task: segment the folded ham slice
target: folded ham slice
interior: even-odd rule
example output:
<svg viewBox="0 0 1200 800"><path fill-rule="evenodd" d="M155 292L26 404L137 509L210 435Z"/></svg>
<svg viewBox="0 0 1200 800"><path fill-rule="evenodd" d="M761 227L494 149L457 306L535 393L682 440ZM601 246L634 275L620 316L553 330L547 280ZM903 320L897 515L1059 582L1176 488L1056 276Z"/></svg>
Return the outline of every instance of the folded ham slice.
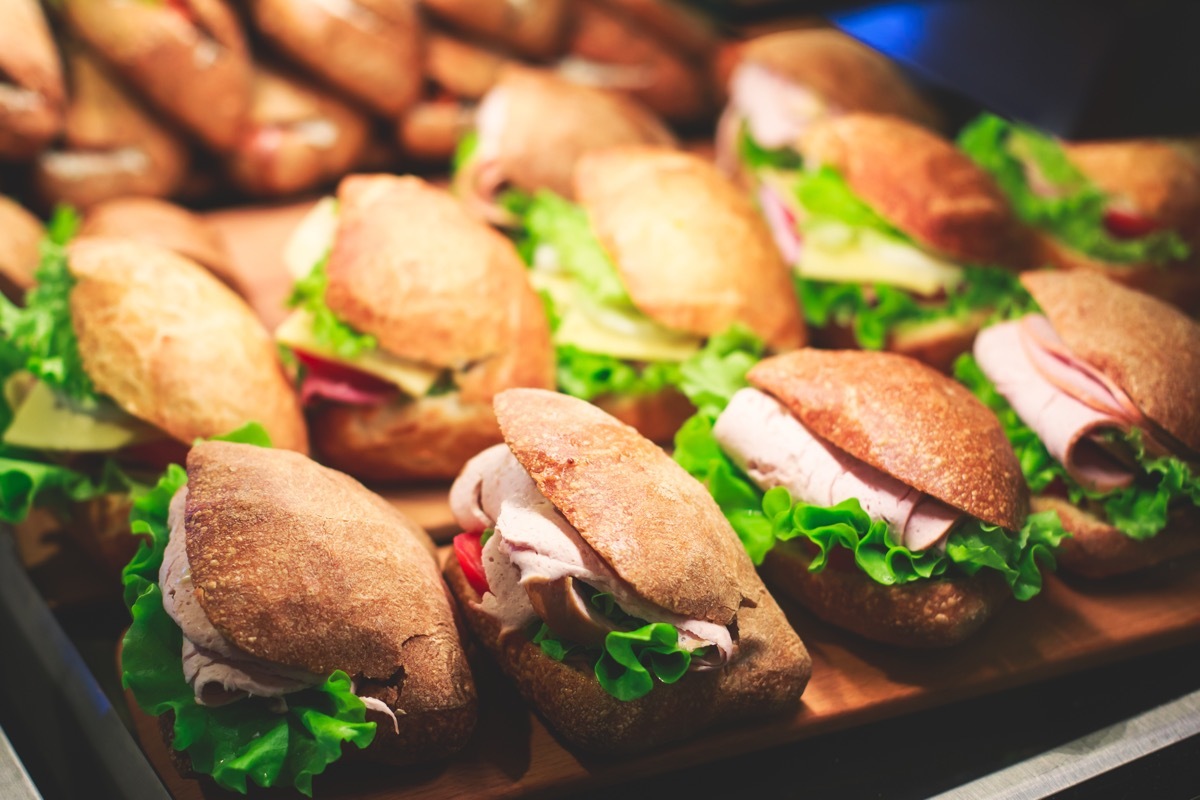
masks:
<svg viewBox="0 0 1200 800"><path fill-rule="evenodd" d="M1127 430L1145 425L1145 419L1125 393L1096 371L1072 355L1043 315L1027 315L1024 319L990 326L977 336L973 353L980 368L1021 419L1037 434L1051 455L1062 464L1070 476L1085 487L1101 492L1131 485L1136 473L1097 443L1097 436L1107 430Z"/></svg>
<svg viewBox="0 0 1200 800"><path fill-rule="evenodd" d="M712 433L722 448L760 489L784 486L795 499L823 507L833 506L848 499L857 499L871 518L888 522L898 542L913 551L942 547L947 536L964 514L853 457L813 434L778 400L756 389L748 388L737 392L716 422Z"/></svg>
<svg viewBox="0 0 1200 800"><path fill-rule="evenodd" d="M497 445L472 458L451 488L449 503L459 525L469 531L490 527L495 531L483 547L482 560L490 591L482 596L481 609L499 620L504 633L519 630L539 619L526 589L568 578L612 595L617 606L632 616L650 622L668 622L679 630L679 647L690 650L711 645L716 648L716 657L693 661L693 669L712 668L728 662L736 651L729 628L705 621L683 618L643 599L612 570L543 495L506 445Z"/></svg>
<svg viewBox="0 0 1200 800"><path fill-rule="evenodd" d="M478 107L475 114L476 148L471 158L461 166L455 177L455 187L458 194L474 213L491 224L503 227L512 227L519 222L514 215L499 204L498 199L508 180L499 161L503 133L509 111L509 97L504 87L497 87L488 92Z"/></svg>
<svg viewBox="0 0 1200 800"><path fill-rule="evenodd" d="M748 61L735 70L730 82L730 104L745 122L754 141L766 149L794 147L802 134L809 125L834 111L812 92L787 80L761 65Z"/></svg>
<svg viewBox="0 0 1200 800"><path fill-rule="evenodd" d="M764 218L767 223L777 247L787 264L794 265L799 262L802 248L802 238L795 213L784 198L779 188L767 180L758 185L758 201Z"/></svg>

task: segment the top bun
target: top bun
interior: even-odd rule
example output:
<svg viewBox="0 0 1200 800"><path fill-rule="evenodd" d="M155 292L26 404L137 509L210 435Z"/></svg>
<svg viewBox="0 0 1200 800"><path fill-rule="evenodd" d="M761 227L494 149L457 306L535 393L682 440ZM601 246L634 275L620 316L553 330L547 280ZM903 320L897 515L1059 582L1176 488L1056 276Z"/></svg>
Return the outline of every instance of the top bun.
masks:
<svg viewBox="0 0 1200 800"><path fill-rule="evenodd" d="M77 238L68 245L68 267L76 281L70 295L71 316L84 368L98 390L131 415L153 425L182 442L225 434L251 421L262 423L276 447L307 452L307 433L296 394L282 370L272 338L244 300L197 264L168 250L132 240L104 238Z"/></svg>
<svg viewBox="0 0 1200 800"><path fill-rule="evenodd" d="M788 269L765 224L745 195L706 161L692 154L658 148L630 146L587 153L579 162L575 175L576 196L586 211L593 231L613 262L632 301L644 313L664 326L701 336L716 335L735 323L746 325L776 350L802 346L806 336Z"/></svg>
<svg viewBox="0 0 1200 800"><path fill-rule="evenodd" d="M1040 271L1023 274L1020 278L1073 354L1110 377L1150 419L1196 453L1200 453L1200 324L1173 307L1152 297L1120 285L1094 273L1078 271Z"/></svg>
<svg viewBox="0 0 1200 800"><path fill-rule="evenodd" d="M891 352L800 350L762 360L748 372L750 383L775 397L814 433L875 468L978 519L1013 531L1022 528L1028 512L1028 489L1013 450L997 418L965 388L944 375L912 359Z"/></svg>
<svg viewBox="0 0 1200 800"><path fill-rule="evenodd" d="M801 138L800 150L809 169L826 164L839 172L856 194L884 218L922 246L964 264L1023 267L1028 261L1033 234L1018 220L1003 193L989 175L943 137L897 117L860 113L825 119L814 123Z"/></svg>
<svg viewBox="0 0 1200 800"><path fill-rule="evenodd" d="M582 538L642 597L673 613L728 626L735 618L744 597L739 586L740 559L747 558L737 538L707 490L660 449L634 429L584 401L561 394L537 389L510 389L497 395L494 406L506 443L544 495L576 529Z"/></svg>

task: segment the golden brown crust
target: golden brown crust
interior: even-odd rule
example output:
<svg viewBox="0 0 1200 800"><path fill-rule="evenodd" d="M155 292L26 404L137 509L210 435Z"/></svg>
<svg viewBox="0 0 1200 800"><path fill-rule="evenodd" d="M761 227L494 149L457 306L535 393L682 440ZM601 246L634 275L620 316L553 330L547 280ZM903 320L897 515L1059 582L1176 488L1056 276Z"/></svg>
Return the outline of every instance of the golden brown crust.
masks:
<svg viewBox="0 0 1200 800"><path fill-rule="evenodd" d="M914 359L946 374L952 374L954 363L959 356L970 351L975 338L989 315L985 312L976 312L964 320L945 318L926 322L906 323L896 326L889 335L885 350ZM810 333L812 346L822 349L859 349L852 326L831 322L822 328L811 328Z"/></svg>
<svg viewBox="0 0 1200 800"><path fill-rule="evenodd" d="M663 445L669 445L679 428L696 410L683 394L671 386L653 394L633 396L606 395L593 399L595 405L620 421L634 428L643 436L653 442Z"/></svg>
<svg viewBox="0 0 1200 800"><path fill-rule="evenodd" d="M1122 140L1064 143L1063 147L1072 163L1105 192L1112 195L1119 207L1127 205L1140 216L1151 219L1159 229L1177 231L1194 249L1200 246L1200 153L1194 145L1163 139Z"/></svg>
<svg viewBox="0 0 1200 800"><path fill-rule="evenodd" d="M808 166L828 165L839 172L854 192L884 218L921 245L963 264L1025 266L1029 259L1032 233L1018 221L1002 192L990 176L944 138L901 118L867 113L855 113L817 121L806 130L799 145Z"/></svg>
<svg viewBox="0 0 1200 800"><path fill-rule="evenodd" d="M475 362L512 358L514 349L525 349L519 358L538 365L539 385L551 385L553 364L548 329L541 303L529 283L524 265L509 240L469 215L459 202L446 192L414 177L376 176L346 177L339 186L339 217L337 235L328 263L329 282L325 301L338 317L357 329L376 336L382 348L402 357L457 370Z"/></svg>
<svg viewBox="0 0 1200 800"><path fill-rule="evenodd" d="M461 40L436 31L430 31L425 41L424 68L426 77L457 98L476 100L482 97L497 83L503 70L512 60L501 52Z"/></svg>
<svg viewBox="0 0 1200 800"><path fill-rule="evenodd" d="M490 402L465 402L459 392L376 406L354 406L332 403L319 405L309 413L313 448L323 462L365 480L387 482L417 479L422 480L454 478L471 457L503 440Z"/></svg>
<svg viewBox="0 0 1200 800"><path fill-rule="evenodd" d="M35 0L9 0L0 6L0 73L5 81L24 91L13 100L0 100L0 158L21 159L28 158L48 144L62 127L65 95L62 71L57 51L40 4Z"/></svg>
<svg viewBox="0 0 1200 800"><path fill-rule="evenodd" d="M251 58L235 11L223 0L187 0L186 14L167 4L130 2L126 0L66 0L64 5L67 22L76 34L86 41L134 87L215 150L224 151L232 146L250 107Z"/></svg>
<svg viewBox="0 0 1200 800"><path fill-rule="evenodd" d="M935 130L940 127L940 115L912 86L894 63L876 50L835 29L827 28L811 28L776 32L752 39L744 45L742 61L760 64L779 76L807 89L841 112L869 112L896 116Z"/></svg>
<svg viewBox="0 0 1200 800"><path fill-rule="evenodd" d="M396 711L401 730L379 753L402 762L431 754L405 752L406 747L433 738L438 755L462 747L475 722L475 691L446 587L428 550L427 534L394 507L347 476L321 466L297 453L222 442L205 442L194 446L187 459L186 547L198 601L212 624L238 647L262 659L323 674L343 669ZM391 720L381 720L379 731L392 731Z"/></svg>
<svg viewBox="0 0 1200 800"><path fill-rule="evenodd" d="M568 27L571 23L572 11L568 0L533 0L516 4L508 0L423 0L422 6L435 16L455 27L493 42L511 47L521 54L541 59L553 57L561 52Z"/></svg>
<svg viewBox="0 0 1200 800"><path fill-rule="evenodd" d="M336 94L318 88L286 72L256 64L253 83L253 100L246 128L226 161L230 175L239 188L251 194L283 196L298 193L345 174L360 160L367 145L370 121L361 111L345 102Z"/></svg>
<svg viewBox="0 0 1200 800"><path fill-rule="evenodd" d="M720 510L705 488L648 439L594 406L576 398L544 390L512 389L496 395L495 409L506 443L541 491L610 567L642 597L676 614L728 626L744 599L735 578L738 562L746 556Z"/></svg>
<svg viewBox="0 0 1200 800"><path fill-rule="evenodd" d="M182 185L188 167L189 153L183 141L154 117L114 79L92 54L80 48L72 48L66 56L72 87L64 135L57 145L38 154L32 177L39 196L49 203L64 202L83 209L107 199L129 195L168 196Z"/></svg>
<svg viewBox="0 0 1200 800"><path fill-rule="evenodd" d="M274 342L245 302L205 270L182 256L148 244L121 239L79 238L68 247L69 268L76 281L70 296L71 315L84 368L99 392L112 398L124 410L183 442L227 433L251 420L263 424L276 447L307 451L307 434L297 398L278 361Z"/></svg>
<svg viewBox="0 0 1200 800"><path fill-rule="evenodd" d="M473 109L467 105L452 99L418 101L399 121L396 128L396 139L404 155L412 160L436 162L448 161L453 155L462 136L471 128L473 121Z"/></svg>
<svg viewBox="0 0 1200 800"><path fill-rule="evenodd" d="M572 83L548 71L515 67L505 70L495 91L503 93L506 109L498 159L502 173L512 185L529 192L545 188L567 198L574 197L573 177L577 163L586 152L621 145L641 144L674 147L678 144L665 125L650 111L634 100L622 94Z"/></svg>
<svg viewBox="0 0 1200 800"><path fill-rule="evenodd" d="M738 613L739 652L733 664L720 670L690 673L674 685L659 685L639 700L620 701L605 692L587 666L551 660L523 634L500 638L498 621L479 609L480 596L467 583L457 559L451 555L444 564L444 574L471 629L523 695L564 739L581 748L600 753L639 753L664 743L692 736L706 728L740 719L785 712L795 707L811 675L811 657L744 555L737 572L742 593L755 604L742 607Z"/></svg>
<svg viewBox="0 0 1200 800"><path fill-rule="evenodd" d="M1170 305L1089 272L1036 271L1022 275L1022 281L1073 354L1111 378L1151 420L1194 451L1200 452L1200 325Z"/></svg>
<svg viewBox="0 0 1200 800"><path fill-rule="evenodd" d="M609 254L633 302L646 315L668 327L702 336L716 335L735 323L746 325L777 351L803 345L805 332L788 269L776 247L768 229L746 195L707 162L692 154L656 148L632 146L589 152L580 159L575 174L575 191L601 244Z"/></svg>
<svg viewBox="0 0 1200 800"><path fill-rule="evenodd" d="M898 586L885 586L874 581L859 570L840 570L830 566L819 572L809 572L811 558L799 542L778 543L767 555L761 567L762 574L772 588L805 606L821 619L870 639L904 647L933 648L953 646L970 637L989 619L1010 593L1003 581L993 575L979 575L972 577L929 579Z"/></svg>
<svg viewBox="0 0 1200 800"><path fill-rule="evenodd" d="M421 28L415 3L380 0L352 0L353 21L335 13L323 3L312 0L255 0L249 4L255 23L264 36L292 58L340 89L387 117L396 118L419 98L421 87Z"/></svg>
<svg viewBox="0 0 1200 800"><path fill-rule="evenodd" d="M1020 467L998 420L977 398L955 381L912 359L891 353L805 349L762 360L747 373L751 384L777 398L812 432L866 463L970 515L1010 530L1020 530L1028 512L1028 492Z"/></svg>
<svg viewBox="0 0 1200 800"><path fill-rule="evenodd" d="M219 231L193 212L169 202L152 198L122 197L105 201L89 208L79 231L78 236L100 236L132 239L167 248L198 263L240 294L244 295L240 274L234 269L227 246Z"/></svg>
<svg viewBox="0 0 1200 800"><path fill-rule="evenodd" d="M1181 508L1172 514L1167 527L1153 538L1141 541L1132 539L1099 517L1058 497L1039 495L1032 499L1033 511L1056 511L1065 529L1072 537L1063 541L1056 554L1059 567L1065 571L1094 579L1105 578L1144 569L1200 550L1200 510L1193 506Z"/></svg>
<svg viewBox="0 0 1200 800"><path fill-rule="evenodd" d="M4 195L0 195L0 291L11 300L20 303L24 293L33 286L35 272L40 259L39 244L43 235L42 222L22 206Z"/></svg>

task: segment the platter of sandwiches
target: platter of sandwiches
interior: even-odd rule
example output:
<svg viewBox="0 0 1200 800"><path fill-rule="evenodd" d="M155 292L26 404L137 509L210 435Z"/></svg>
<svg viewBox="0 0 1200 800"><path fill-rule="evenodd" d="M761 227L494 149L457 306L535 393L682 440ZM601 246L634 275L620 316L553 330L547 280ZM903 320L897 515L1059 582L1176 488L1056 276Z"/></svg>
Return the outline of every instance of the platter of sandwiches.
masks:
<svg viewBox="0 0 1200 800"><path fill-rule="evenodd" d="M577 791L687 768L1200 640L1200 139L1073 143L985 112L955 133L909 77L877 53L828 27L783 31L729 44L720 59L645 2L586 3L598 45L608 17L674 29L682 64L710 59L724 113L698 142L669 123L702 115L686 92L581 79L597 70L541 49L567 4L543 3L522 23L431 1L429 13L543 65L469 61L488 74L473 83L457 38L428 40L427 67L472 100L456 117L450 171L415 174L331 167L322 194L196 211L153 197L77 198L41 217L0 198L0 518L28 540L33 519L50 519L89 560L92 581L129 612L115 666L141 746L174 798L202 798L273 789L331 798L493 797ZM245 24L340 99L375 117L421 106L423 86L384 67L413 56L418 16L386 15L374 3L252 2ZM193 87L214 109L194 119L169 110L193 61L137 90L208 149L236 155L216 88L247 64L224 2L180 4L217 52ZM68 25L119 74L147 77L102 6L65 2ZM152 2L136 10L156 36L179 26ZM244 180L289 182L279 165ZM231 155L223 170L255 169Z"/></svg>

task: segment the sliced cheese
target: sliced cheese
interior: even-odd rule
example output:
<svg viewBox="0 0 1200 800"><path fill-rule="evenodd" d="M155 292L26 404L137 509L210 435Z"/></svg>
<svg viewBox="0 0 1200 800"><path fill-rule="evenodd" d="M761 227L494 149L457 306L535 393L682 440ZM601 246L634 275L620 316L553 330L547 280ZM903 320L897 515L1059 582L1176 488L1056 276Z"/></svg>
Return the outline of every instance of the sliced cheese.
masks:
<svg viewBox="0 0 1200 800"><path fill-rule="evenodd" d="M607 355L630 361L671 362L684 361L702 347L702 338L687 333L674 331L658 324L635 309L618 309L591 301L576 285L571 277L561 272L535 268L531 273L531 281L535 288L550 295L560 316L559 324L554 334L555 345L572 345L586 352Z"/></svg>
<svg viewBox="0 0 1200 800"><path fill-rule="evenodd" d="M2 436L6 444L29 449L82 452L99 452L114 451L133 444L164 438L161 431L133 417L110 403L105 403L94 409L81 409L59 395L49 386L27 374L18 373L10 378L5 387L6 397L21 399L14 407L13 420ZM17 380L23 385L11 385Z"/></svg>
<svg viewBox="0 0 1200 800"><path fill-rule="evenodd" d="M846 283L880 283L911 291L919 295L930 296L958 285L963 278L962 268L915 247L871 229L857 229L837 223L813 224L805 230L801 255L796 267L798 273L807 279Z"/></svg>
<svg viewBox="0 0 1200 800"><path fill-rule="evenodd" d="M441 372L439 368L400 358L380 349L375 349L352 358L341 357L329 348L317 342L312 332L312 318L306 311L298 310L285 319L275 331L276 340L285 345L355 369L381 379L398 387L408 395L415 398L424 396L436 382Z"/></svg>
<svg viewBox="0 0 1200 800"><path fill-rule="evenodd" d="M332 246L336 232L338 220L338 210L336 197L325 197L316 203L296 227L285 245L283 252L283 261L289 273L296 281L307 277L316 263L322 259Z"/></svg>

